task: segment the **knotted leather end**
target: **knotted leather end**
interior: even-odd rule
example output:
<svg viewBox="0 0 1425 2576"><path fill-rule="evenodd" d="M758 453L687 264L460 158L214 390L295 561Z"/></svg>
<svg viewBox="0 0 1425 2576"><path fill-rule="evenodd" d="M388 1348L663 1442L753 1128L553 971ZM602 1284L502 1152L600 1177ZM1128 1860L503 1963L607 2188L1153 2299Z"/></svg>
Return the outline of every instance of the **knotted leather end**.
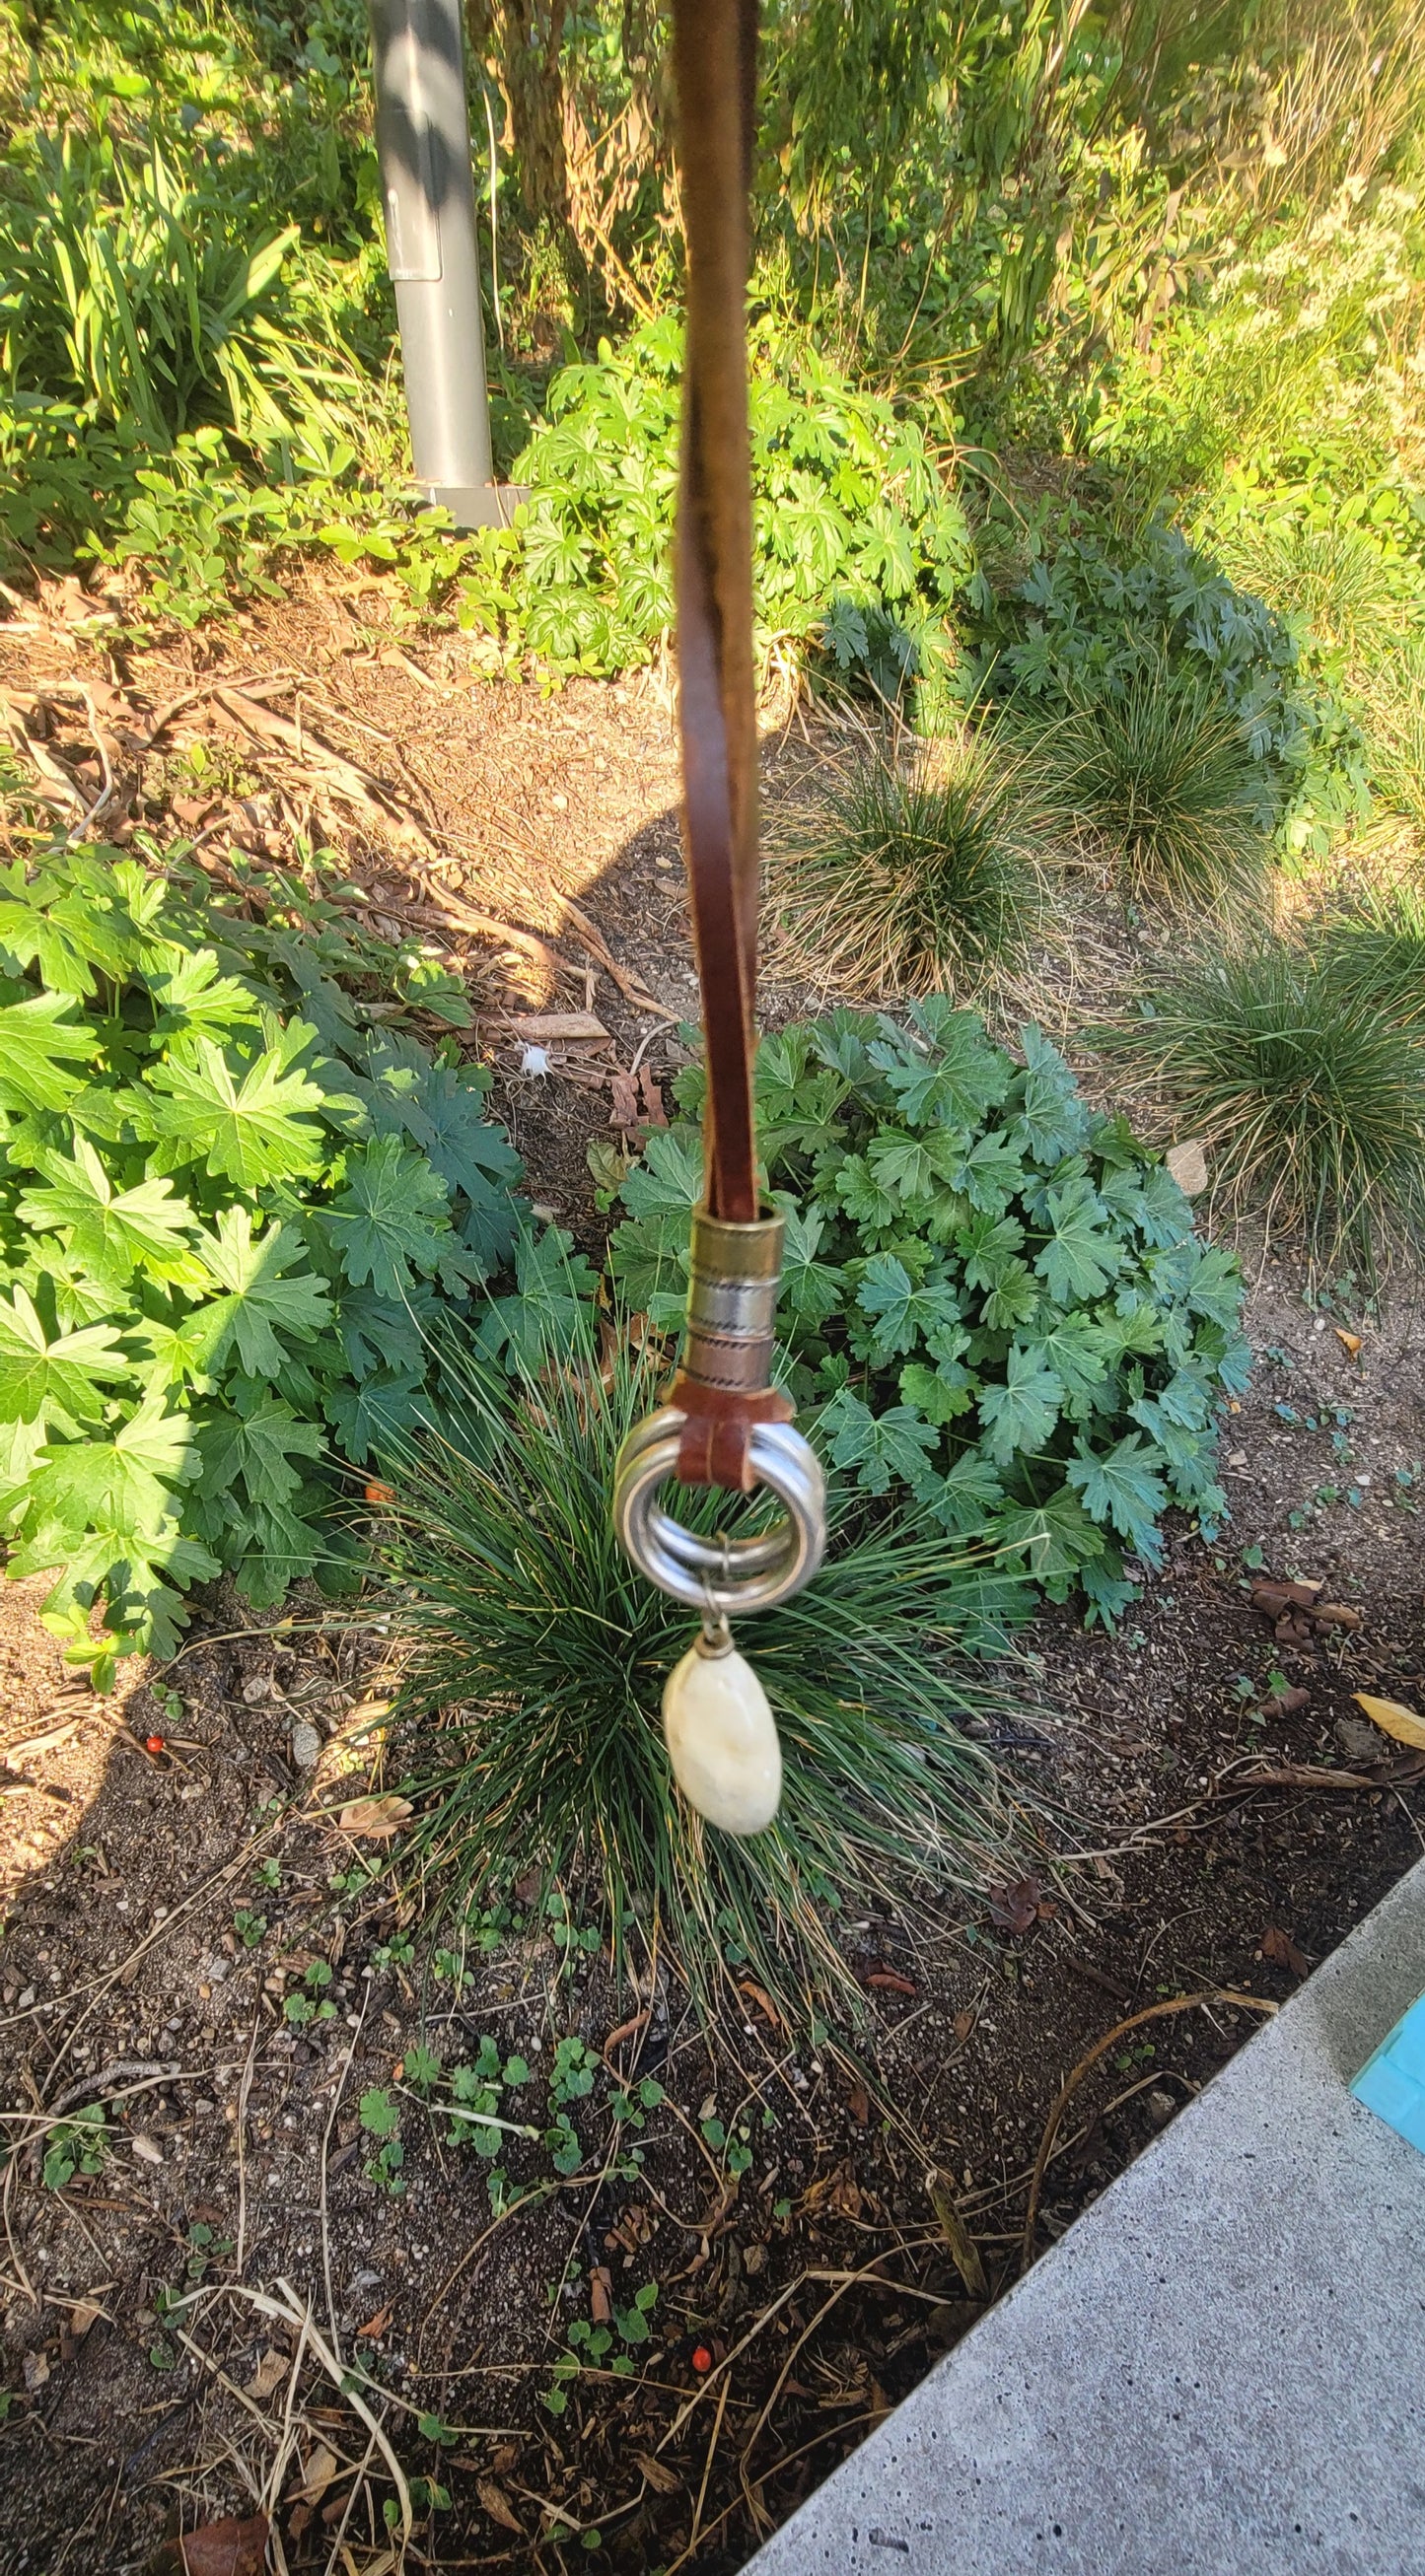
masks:
<svg viewBox="0 0 1425 2576"><path fill-rule="evenodd" d="M747 1392L711 1387L679 1371L666 1400L685 1414L676 1470L679 1481L690 1486L714 1487L731 1492L752 1492L758 1481L750 1462L750 1435L755 1424L793 1421L796 1407L782 1389L768 1388Z"/></svg>

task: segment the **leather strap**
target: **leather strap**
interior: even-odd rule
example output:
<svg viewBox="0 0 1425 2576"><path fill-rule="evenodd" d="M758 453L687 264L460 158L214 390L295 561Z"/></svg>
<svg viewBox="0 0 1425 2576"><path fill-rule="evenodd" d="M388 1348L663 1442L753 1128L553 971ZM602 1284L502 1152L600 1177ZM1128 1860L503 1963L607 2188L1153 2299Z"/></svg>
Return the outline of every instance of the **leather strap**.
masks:
<svg viewBox="0 0 1425 2576"><path fill-rule="evenodd" d="M751 486L745 320L749 252L748 199L753 133L758 0L674 0L674 59L679 111L679 158L687 259L682 468L676 551L676 586L686 853L709 1077L706 1200L711 1215L744 1224L759 1216L752 1092L758 896L757 765L751 557Z"/></svg>
<svg viewBox="0 0 1425 2576"><path fill-rule="evenodd" d="M672 0L681 190L687 250L686 333L676 579L686 856L708 1068L705 1205L712 1217L747 1225L759 1217L753 1089L758 902L757 759L751 554L751 479L745 315L749 252L748 202L754 129L758 0ZM676 1472L685 1483L750 1491L749 1432L755 1423L790 1419L794 1408L780 1391L710 1388L680 1372L670 1397L687 1415Z"/></svg>

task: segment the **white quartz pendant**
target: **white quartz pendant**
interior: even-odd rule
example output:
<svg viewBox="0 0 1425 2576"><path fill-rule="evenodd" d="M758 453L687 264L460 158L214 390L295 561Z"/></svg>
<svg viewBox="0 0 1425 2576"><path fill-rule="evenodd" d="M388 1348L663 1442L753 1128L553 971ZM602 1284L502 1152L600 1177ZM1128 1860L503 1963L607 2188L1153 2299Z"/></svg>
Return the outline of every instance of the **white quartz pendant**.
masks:
<svg viewBox="0 0 1425 2576"><path fill-rule="evenodd" d="M708 1821L731 1833L747 1836L761 1832L774 1819L780 1799L782 1767L778 1737L766 1694L752 1666L732 1647L711 1651L700 1640L684 1655L665 1683L662 1706L665 1737L675 1778L685 1797Z"/></svg>

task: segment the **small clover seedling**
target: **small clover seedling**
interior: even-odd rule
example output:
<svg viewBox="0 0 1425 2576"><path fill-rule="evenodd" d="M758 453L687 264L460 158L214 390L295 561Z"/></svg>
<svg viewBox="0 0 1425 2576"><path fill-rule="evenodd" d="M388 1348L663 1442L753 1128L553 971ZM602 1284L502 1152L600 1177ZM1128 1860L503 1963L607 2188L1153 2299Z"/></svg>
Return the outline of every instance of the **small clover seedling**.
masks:
<svg viewBox="0 0 1425 2576"><path fill-rule="evenodd" d="M332 1970L326 1961L318 1959L311 1962L304 1973L303 1988L288 1995L284 2000L283 2011L288 2023L295 2026L305 2026L315 2020L329 2020L335 2017L336 2005L325 1997L323 1991L332 1981Z"/></svg>
<svg viewBox="0 0 1425 2576"><path fill-rule="evenodd" d="M367 2179L393 2197L403 2194L407 2187L401 2168L404 2162L404 2151L398 2133L400 2114L386 2087L373 2087L362 2093L358 2107L361 2126L370 2138L384 2141L363 2168Z"/></svg>
<svg viewBox="0 0 1425 2576"><path fill-rule="evenodd" d="M72 2119L57 2124L47 2134L42 2176L45 2187L56 2192L64 2191L77 2174L92 2177L102 2173L107 2155L106 2124L102 2106L94 2103L77 2112Z"/></svg>
<svg viewBox="0 0 1425 2576"><path fill-rule="evenodd" d="M269 1929L267 1916L239 1907L234 1912L232 1919L233 1929L246 1948L253 1948L261 1942Z"/></svg>

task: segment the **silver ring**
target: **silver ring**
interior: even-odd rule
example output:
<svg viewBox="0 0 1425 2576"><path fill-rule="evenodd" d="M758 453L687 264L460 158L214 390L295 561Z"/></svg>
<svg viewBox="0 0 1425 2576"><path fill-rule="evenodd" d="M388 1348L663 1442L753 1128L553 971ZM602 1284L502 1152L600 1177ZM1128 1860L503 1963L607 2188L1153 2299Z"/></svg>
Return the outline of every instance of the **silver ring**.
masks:
<svg viewBox="0 0 1425 2576"><path fill-rule="evenodd" d="M779 1604L811 1579L819 1568L825 1548L825 1483L821 1464L805 1438L787 1423L756 1424L750 1431L750 1459L757 1478L785 1504L785 1515L767 1532L731 1541L690 1532L656 1503L657 1489L675 1472L686 1415L679 1407L663 1406L636 1425L622 1444L615 1469L613 1516L615 1534L637 1568L660 1589L689 1606L737 1616Z"/></svg>

